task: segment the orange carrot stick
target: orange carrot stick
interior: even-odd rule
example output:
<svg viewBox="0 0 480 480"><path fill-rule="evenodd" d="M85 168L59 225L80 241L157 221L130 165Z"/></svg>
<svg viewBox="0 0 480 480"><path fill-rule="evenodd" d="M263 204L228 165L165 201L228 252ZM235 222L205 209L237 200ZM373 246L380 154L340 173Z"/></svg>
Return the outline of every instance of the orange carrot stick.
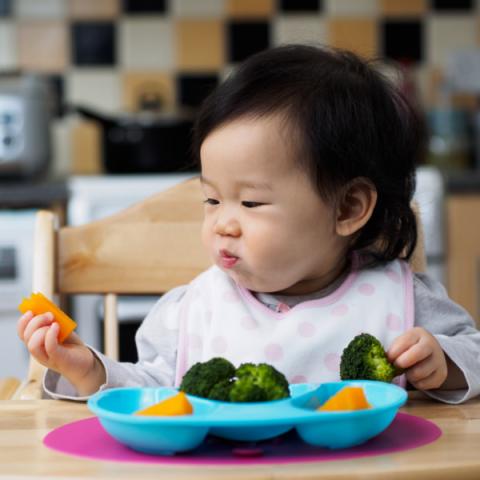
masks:
<svg viewBox="0 0 480 480"><path fill-rule="evenodd" d="M28 311L32 311L34 315L39 315L48 312L52 313L56 322L60 324L59 341L61 343L65 340L76 327L78 325L74 321L59 308L41 293L32 293L29 298L24 298L18 307L19 311L24 314Z"/></svg>
<svg viewBox="0 0 480 480"><path fill-rule="evenodd" d="M347 386L328 399L324 404L317 408L318 411L337 411L352 410L367 409L371 407L367 400L362 388L360 387Z"/></svg>
<svg viewBox="0 0 480 480"><path fill-rule="evenodd" d="M155 416L165 416L188 415L193 414L193 408L184 392L179 392L179 393L147 408L135 412L136 415Z"/></svg>

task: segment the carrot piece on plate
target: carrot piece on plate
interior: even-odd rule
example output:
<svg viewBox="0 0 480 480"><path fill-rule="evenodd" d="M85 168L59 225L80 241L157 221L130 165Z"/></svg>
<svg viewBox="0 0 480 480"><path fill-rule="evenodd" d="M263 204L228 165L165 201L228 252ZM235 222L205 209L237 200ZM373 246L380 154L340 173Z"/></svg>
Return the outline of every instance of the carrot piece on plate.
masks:
<svg viewBox="0 0 480 480"><path fill-rule="evenodd" d="M342 411L366 409L371 408L371 407L366 398L362 387L345 387L331 397L323 404L316 409L319 411Z"/></svg>
<svg viewBox="0 0 480 480"><path fill-rule="evenodd" d="M32 293L29 298L24 298L18 307L19 311L24 314L28 311L32 311L34 315L39 315L48 312L52 313L56 322L58 322L60 326L60 330L58 339L61 344L64 341L76 327L77 324L67 315L51 301L41 293Z"/></svg>
<svg viewBox="0 0 480 480"><path fill-rule="evenodd" d="M165 416L188 415L193 413L193 409L192 406L184 392L179 392L179 393L144 409L135 412L136 415L153 416Z"/></svg>

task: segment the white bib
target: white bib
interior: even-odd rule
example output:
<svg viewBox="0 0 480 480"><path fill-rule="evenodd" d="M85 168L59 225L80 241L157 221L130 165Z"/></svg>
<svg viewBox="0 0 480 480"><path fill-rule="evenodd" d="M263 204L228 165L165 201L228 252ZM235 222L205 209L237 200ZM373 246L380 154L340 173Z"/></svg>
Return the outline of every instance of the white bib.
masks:
<svg viewBox="0 0 480 480"><path fill-rule="evenodd" d="M342 351L355 336L363 332L369 333L378 338L386 350L394 339L413 326L414 320L413 282L410 267L403 261L397 260L384 265L368 269L352 270L338 289L326 297L301 303L285 312L275 312L263 304L249 291L238 285L216 266L212 267L192 282L182 302L179 321L179 338L175 384L179 385L184 373L195 363L219 356L227 358L236 366L245 362L265 362L273 365L287 377L289 383L311 382L316 383L339 380L339 364Z"/></svg>

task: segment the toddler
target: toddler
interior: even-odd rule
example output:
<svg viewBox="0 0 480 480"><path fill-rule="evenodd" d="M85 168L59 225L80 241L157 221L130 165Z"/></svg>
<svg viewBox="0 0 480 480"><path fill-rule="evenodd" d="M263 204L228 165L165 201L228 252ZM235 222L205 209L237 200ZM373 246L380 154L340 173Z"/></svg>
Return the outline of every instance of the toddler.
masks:
<svg viewBox="0 0 480 480"><path fill-rule="evenodd" d="M343 349L355 335L365 331L379 338L393 363L405 370L404 380L435 398L450 403L460 403L480 393L480 335L468 314L448 298L442 286L424 274L413 274L407 263L417 240L416 221L410 206L415 183L415 165L421 160L426 138L422 121L400 92L370 65L349 52L309 46L293 45L274 48L251 57L206 99L196 120L193 146L200 163L205 209L202 238L215 264L187 285L176 288L160 298L135 335L140 360L136 364L115 362L85 345L75 333L62 345L57 340L59 329L49 313L33 317L29 311L18 322L19 335L35 358L48 368L44 381L45 390L51 397L84 399L99 390L112 387L178 385L187 369L197 362L221 355L237 365L243 362L268 362L285 374L290 383L339 381L339 360Z"/></svg>

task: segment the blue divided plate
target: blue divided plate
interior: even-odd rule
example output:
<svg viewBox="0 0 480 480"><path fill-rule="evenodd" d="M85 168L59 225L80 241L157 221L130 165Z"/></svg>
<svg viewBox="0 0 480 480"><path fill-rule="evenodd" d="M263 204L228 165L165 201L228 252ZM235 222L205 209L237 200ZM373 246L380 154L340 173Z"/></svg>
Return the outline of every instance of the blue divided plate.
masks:
<svg viewBox="0 0 480 480"><path fill-rule="evenodd" d="M88 400L89 409L96 415L107 432L118 441L136 450L153 454L172 454L193 449L200 445L208 433L227 439L252 442L269 439L295 428L302 440L311 445L332 448L345 448L358 445L379 434L389 426L401 406L406 402L407 394L402 388L392 384L370 381L342 381L320 384L294 384L290 385L291 397L276 401L249 403L233 403L214 401L188 395L194 411L193 415L177 416L138 416L133 413L163 400L177 393L177 389L170 387L146 388L122 388L106 390L96 394ZM316 408L341 389L347 385L362 386L372 408L363 410L330 412L317 412Z"/></svg>

